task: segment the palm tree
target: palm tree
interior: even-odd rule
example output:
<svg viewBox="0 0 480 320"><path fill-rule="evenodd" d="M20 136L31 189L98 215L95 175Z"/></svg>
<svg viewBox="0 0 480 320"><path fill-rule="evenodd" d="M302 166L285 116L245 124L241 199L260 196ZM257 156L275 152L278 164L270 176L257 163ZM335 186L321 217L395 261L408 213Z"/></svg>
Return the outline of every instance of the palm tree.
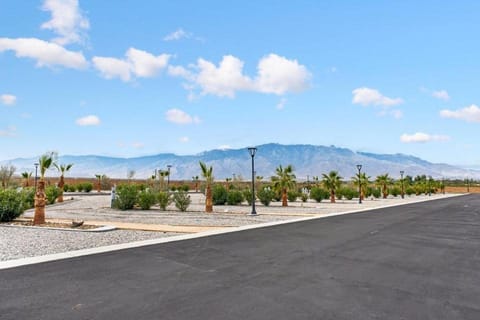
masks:
<svg viewBox="0 0 480 320"><path fill-rule="evenodd" d="M365 195L367 192L368 185L370 184L370 176L367 176L365 172L363 172L359 175L358 172L352 179L353 184L358 187L360 183L361 185L361 194L360 196L362 201L364 199Z"/></svg>
<svg viewBox="0 0 480 320"><path fill-rule="evenodd" d="M95 174L95 176L97 180L97 192L101 192L101 183L102 175L100 174Z"/></svg>
<svg viewBox="0 0 480 320"><path fill-rule="evenodd" d="M330 191L330 199L331 203L335 203L335 198L337 189L339 189L341 184L342 177L340 176L339 175L337 171L330 171L328 175L326 174L322 174L322 183L325 188Z"/></svg>
<svg viewBox="0 0 480 320"><path fill-rule="evenodd" d="M393 179L386 173L387 174L377 176L377 177L375 181L376 185L382 188L382 190L383 198L386 199L388 195L388 186L393 184Z"/></svg>
<svg viewBox="0 0 480 320"><path fill-rule="evenodd" d="M35 209L33 225L40 224L45 224L45 206L46 202L45 197L45 179L44 181L46 171L49 169L54 162L56 155L54 152L46 153L39 158L40 175L40 179L38 182L35 198Z"/></svg>
<svg viewBox="0 0 480 320"><path fill-rule="evenodd" d="M194 176L193 175L192 180L195 184L195 191L197 194L198 190L198 186L199 176Z"/></svg>
<svg viewBox="0 0 480 320"><path fill-rule="evenodd" d="M60 179L58 184L59 190L60 188L60 193L57 199L57 202L63 202L63 188L65 184L64 179L64 177L65 173L69 171L73 165L74 164L62 165L58 165L57 163L53 163L53 164L61 174Z"/></svg>
<svg viewBox="0 0 480 320"><path fill-rule="evenodd" d="M293 169L292 165L288 165L287 167L283 168L281 164L276 169L276 176L272 176L271 180L274 184L274 188L278 191L280 191L282 195L282 206L288 206L287 197L287 191L295 188L295 181L296 177L294 173L293 174Z"/></svg>
<svg viewBox="0 0 480 320"><path fill-rule="evenodd" d="M21 175L24 180L24 187L29 187L29 181L32 175L32 172L23 172Z"/></svg>
<svg viewBox="0 0 480 320"><path fill-rule="evenodd" d="M205 212L209 213L213 212L213 208L212 191L211 186L213 182L214 177L213 176L213 168L212 166L208 167L207 166L204 162L200 161L199 163L201 170L201 174L203 178L204 176L206 183L206 203Z"/></svg>
<svg viewBox="0 0 480 320"><path fill-rule="evenodd" d="M158 175L159 173L160 185L161 189L164 190L165 190L165 176L166 178L169 174L170 173L166 170L159 170Z"/></svg>

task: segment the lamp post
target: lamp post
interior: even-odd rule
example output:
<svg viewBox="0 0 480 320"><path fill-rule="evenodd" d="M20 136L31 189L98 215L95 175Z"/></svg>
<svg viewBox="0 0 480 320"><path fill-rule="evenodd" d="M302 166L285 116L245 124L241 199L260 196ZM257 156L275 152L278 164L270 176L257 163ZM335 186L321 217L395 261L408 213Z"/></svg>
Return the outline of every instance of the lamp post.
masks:
<svg viewBox="0 0 480 320"><path fill-rule="evenodd" d="M444 196L445 194L445 179L446 178L442 177L442 190Z"/></svg>
<svg viewBox="0 0 480 320"><path fill-rule="evenodd" d="M356 166L358 170L358 174L359 190L359 202L357 203L362 204L362 200L361 185L361 172L362 166L361 164L357 164Z"/></svg>
<svg viewBox="0 0 480 320"><path fill-rule="evenodd" d="M255 176L254 163L254 159L257 149L258 148L253 147L249 147L248 150L250 154L252 161L252 208L251 215L255 215L257 214L255 208Z"/></svg>
<svg viewBox="0 0 480 320"><path fill-rule="evenodd" d="M170 170L172 166L173 165L167 165L168 172L167 181L167 187L169 190L170 176Z"/></svg>
<svg viewBox="0 0 480 320"><path fill-rule="evenodd" d="M37 171L39 164L40 163L34 163L35 169L35 175L34 188L34 192L36 195L37 183Z"/></svg>
<svg viewBox="0 0 480 320"><path fill-rule="evenodd" d="M400 170L401 178L401 198L404 199L404 182L403 178L404 172L403 169L401 172Z"/></svg>

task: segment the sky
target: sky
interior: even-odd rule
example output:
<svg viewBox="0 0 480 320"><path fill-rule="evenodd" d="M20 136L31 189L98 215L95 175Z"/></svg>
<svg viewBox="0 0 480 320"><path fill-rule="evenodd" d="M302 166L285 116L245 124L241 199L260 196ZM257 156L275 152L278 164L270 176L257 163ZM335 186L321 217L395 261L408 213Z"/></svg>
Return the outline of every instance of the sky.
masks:
<svg viewBox="0 0 480 320"><path fill-rule="evenodd" d="M390 154L401 153L417 156L429 161L463 165L480 165L480 78L478 1L352 1L261 1L59 0L1 0L0 8L0 160L38 156L48 151L56 151L61 155L96 155L132 157L162 153L191 154L218 148L239 148L267 143L333 145L359 151Z"/></svg>

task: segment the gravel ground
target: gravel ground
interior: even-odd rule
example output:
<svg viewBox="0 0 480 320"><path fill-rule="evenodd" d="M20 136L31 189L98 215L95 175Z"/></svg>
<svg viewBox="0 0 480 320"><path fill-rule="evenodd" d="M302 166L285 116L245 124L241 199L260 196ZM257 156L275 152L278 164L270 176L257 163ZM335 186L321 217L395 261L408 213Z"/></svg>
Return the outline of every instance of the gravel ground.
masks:
<svg viewBox="0 0 480 320"><path fill-rule="evenodd" d="M36 228L0 226L0 261L3 261L49 254L66 252L74 250L84 249L137 241L153 239L175 235L179 233L148 232L144 231L137 231L117 230L106 232L86 232L70 231L52 230Z"/></svg>

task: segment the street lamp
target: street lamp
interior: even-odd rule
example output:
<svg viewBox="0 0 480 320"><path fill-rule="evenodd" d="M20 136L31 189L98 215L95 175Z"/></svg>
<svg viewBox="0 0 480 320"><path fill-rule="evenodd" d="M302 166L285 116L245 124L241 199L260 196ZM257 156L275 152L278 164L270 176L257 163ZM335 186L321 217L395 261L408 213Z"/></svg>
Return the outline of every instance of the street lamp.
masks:
<svg viewBox="0 0 480 320"><path fill-rule="evenodd" d="M35 194L36 196L37 182L37 171L39 164L40 163L34 163L35 169L35 174L34 189Z"/></svg>
<svg viewBox="0 0 480 320"><path fill-rule="evenodd" d="M254 163L254 159L257 149L258 148L253 147L249 147L248 150L251 156L252 162L252 208L251 215L255 215L257 214L255 208L255 176Z"/></svg>
<svg viewBox="0 0 480 320"><path fill-rule="evenodd" d="M168 172L167 181L167 188L169 188L170 178L170 170L172 166L173 165L167 165Z"/></svg>
<svg viewBox="0 0 480 320"><path fill-rule="evenodd" d="M357 164L356 166L358 170L358 175L359 191L359 204L363 203L362 202L361 184L361 172L362 166L361 164Z"/></svg>
<svg viewBox="0 0 480 320"><path fill-rule="evenodd" d="M401 198L404 199L404 182L403 178L404 172L403 169L401 172L400 170L401 178Z"/></svg>

